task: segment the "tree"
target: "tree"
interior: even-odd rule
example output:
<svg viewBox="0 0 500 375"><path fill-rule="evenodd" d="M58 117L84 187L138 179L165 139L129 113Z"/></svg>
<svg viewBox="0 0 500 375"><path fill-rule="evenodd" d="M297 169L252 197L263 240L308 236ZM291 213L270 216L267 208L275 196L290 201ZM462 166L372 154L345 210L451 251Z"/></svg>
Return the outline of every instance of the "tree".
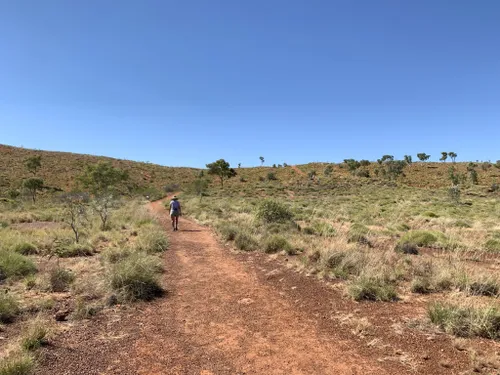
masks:
<svg viewBox="0 0 500 375"><path fill-rule="evenodd" d="M448 152L448 155L451 159L454 164L455 162L455 161L458 155L454 152Z"/></svg>
<svg viewBox="0 0 500 375"><path fill-rule="evenodd" d="M264 157L262 156L259 157L259 158L261 162L261 165L263 165L265 161Z"/></svg>
<svg viewBox="0 0 500 375"><path fill-rule="evenodd" d="M369 166L371 164L369 160L363 159L361 160L360 161L360 165L363 166Z"/></svg>
<svg viewBox="0 0 500 375"><path fill-rule="evenodd" d="M419 160L423 162L428 160L430 157L430 155L428 155L425 153L418 153L417 156L419 159Z"/></svg>
<svg viewBox="0 0 500 375"><path fill-rule="evenodd" d="M230 164L223 159L221 159L209 164L205 164L208 169L208 173L212 175L218 176L220 180L221 186L223 189L224 180L236 176L236 171L232 168L230 168Z"/></svg>
<svg viewBox="0 0 500 375"><path fill-rule="evenodd" d="M108 220L112 210L116 207L116 198L118 185L128 179L128 173L113 167L111 163L101 162L100 163L87 166L85 171L79 179L83 186L87 189L94 195L94 199L92 202L92 207L98 214L101 220L101 229L104 230L108 229Z"/></svg>
<svg viewBox="0 0 500 375"><path fill-rule="evenodd" d="M41 156L33 156L25 159L25 165L29 172L33 174L35 176L37 171L41 166Z"/></svg>
<svg viewBox="0 0 500 375"><path fill-rule="evenodd" d="M404 155L404 159L407 164L412 164L412 156L410 155Z"/></svg>
<svg viewBox="0 0 500 375"><path fill-rule="evenodd" d="M89 196L85 193L73 192L64 194L63 194L61 198L63 203L64 209L64 221L70 226L73 231L75 238L75 242L78 243L80 238L80 233L81 229L87 222L87 209L89 200Z"/></svg>
<svg viewBox="0 0 500 375"><path fill-rule="evenodd" d="M478 185L478 175L476 170L477 164L470 162L467 167L467 171L469 175L469 177L473 185Z"/></svg>
<svg viewBox="0 0 500 375"><path fill-rule="evenodd" d="M41 179L37 178L29 178L23 182L23 186L29 191L32 197L33 203L37 202L36 201L36 196L38 191L43 189L44 183L45 182Z"/></svg>
<svg viewBox="0 0 500 375"><path fill-rule="evenodd" d="M402 160L388 160L384 163L386 175L387 176L391 179L395 179L399 176L403 174L405 166L407 165L406 161Z"/></svg>
<svg viewBox="0 0 500 375"><path fill-rule="evenodd" d="M79 179L83 186L93 194L98 195L112 191L115 191L119 184L120 183L126 181L128 178L128 173L112 166L112 164L108 162L101 162L96 164L87 166L84 172Z"/></svg>
<svg viewBox="0 0 500 375"><path fill-rule="evenodd" d="M200 196L200 202L202 199L208 189L209 183L206 179L203 179L199 178L201 179L196 179L192 184L191 188L194 193L199 196Z"/></svg>
<svg viewBox="0 0 500 375"><path fill-rule="evenodd" d="M238 168L241 168L241 163L238 163Z"/></svg>
<svg viewBox="0 0 500 375"><path fill-rule="evenodd" d="M326 176L330 176L331 175L333 171L333 167L332 165L328 165L325 169L324 171L324 175Z"/></svg>
<svg viewBox="0 0 500 375"><path fill-rule="evenodd" d="M344 162L347 166L349 171L354 174L355 171L359 168L360 168L361 164L360 162L354 159L344 159Z"/></svg>
<svg viewBox="0 0 500 375"><path fill-rule="evenodd" d="M447 160L448 154L447 152L441 152L442 155L440 159L438 160L445 162Z"/></svg>

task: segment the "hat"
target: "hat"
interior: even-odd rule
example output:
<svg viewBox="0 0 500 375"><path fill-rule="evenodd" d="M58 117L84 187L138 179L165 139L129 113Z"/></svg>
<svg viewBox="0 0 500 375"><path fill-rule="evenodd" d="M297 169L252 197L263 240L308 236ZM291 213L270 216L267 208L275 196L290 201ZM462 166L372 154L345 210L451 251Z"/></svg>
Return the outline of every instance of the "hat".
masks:
<svg viewBox="0 0 500 375"><path fill-rule="evenodd" d="M175 194L172 198L172 200L178 200L178 198Z"/></svg>

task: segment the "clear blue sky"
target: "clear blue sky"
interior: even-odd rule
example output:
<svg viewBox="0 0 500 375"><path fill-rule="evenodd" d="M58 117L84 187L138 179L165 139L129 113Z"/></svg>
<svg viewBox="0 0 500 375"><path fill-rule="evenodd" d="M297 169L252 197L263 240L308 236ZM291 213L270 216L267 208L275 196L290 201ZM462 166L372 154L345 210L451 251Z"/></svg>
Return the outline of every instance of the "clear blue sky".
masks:
<svg viewBox="0 0 500 375"><path fill-rule="evenodd" d="M387 153L400 157L427 151L435 161L440 151L456 151L460 160L500 160L500 0L340 0L157 0L42 0L0 0L0 143L31 148L89 153L169 165L200 166L219 158L247 166L259 164L259 156L265 156L267 164L341 160L345 158L375 159Z"/></svg>

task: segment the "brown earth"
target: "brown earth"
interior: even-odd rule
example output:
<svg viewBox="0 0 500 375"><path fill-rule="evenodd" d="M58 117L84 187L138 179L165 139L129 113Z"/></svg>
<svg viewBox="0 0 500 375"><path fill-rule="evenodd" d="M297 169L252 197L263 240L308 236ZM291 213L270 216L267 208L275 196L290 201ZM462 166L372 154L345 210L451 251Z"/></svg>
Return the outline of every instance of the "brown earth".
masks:
<svg viewBox="0 0 500 375"><path fill-rule="evenodd" d="M182 218L179 231L171 234L171 247L166 253L164 282L167 295L150 303L137 304L131 307L118 307L90 321L71 327L42 352L41 363L35 374L200 374L406 374L461 374L470 367L467 351L455 349L449 336L432 331L412 328L406 323L424 314L425 305L417 299L392 303L355 303L345 298L336 286L297 272L287 265L289 260L283 256L273 257L260 253L236 253L218 243L209 229ZM168 216L160 201L150 205L169 231Z"/></svg>

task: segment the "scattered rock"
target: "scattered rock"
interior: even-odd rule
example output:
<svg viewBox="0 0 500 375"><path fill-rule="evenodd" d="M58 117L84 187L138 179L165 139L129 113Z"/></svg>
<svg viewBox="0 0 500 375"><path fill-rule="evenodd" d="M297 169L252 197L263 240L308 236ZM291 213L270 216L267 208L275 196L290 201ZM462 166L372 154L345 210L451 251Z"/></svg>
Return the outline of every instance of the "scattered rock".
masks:
<svg viewBox="0 0 500 375"><path fill-rule="evenodd" d="M255 300L253 300L249 298L244 298L240 300L239 299L238 303L244 305L249 305L255 302L253 301Z"/></svg>

